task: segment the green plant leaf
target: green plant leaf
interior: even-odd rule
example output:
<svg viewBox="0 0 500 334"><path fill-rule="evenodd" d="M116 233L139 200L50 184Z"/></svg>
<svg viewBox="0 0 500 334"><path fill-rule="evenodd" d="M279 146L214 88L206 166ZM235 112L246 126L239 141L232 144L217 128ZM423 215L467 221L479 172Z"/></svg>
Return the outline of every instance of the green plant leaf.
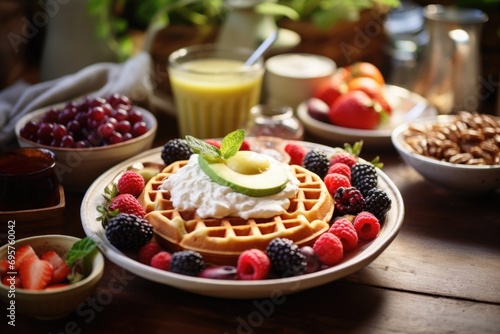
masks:
<svg viewBox="0 0 500 334"><path fill-rule="evenodd" d="M221 153L219 149L213 145L209 144L204 141L189 135L185 135L187 136L185 138L188 144L195 153L205 156L212 157L221 157Z"/></svg>
<svg viewBox="0 0 500 334"><path fill-rule="evenodd" d="M245 131L242 129L233 131L224 137L221 143L221 147L220 151L223 159L227 159L233 156L237 153L241 146L244 140L245 136Z"/></svg>
<svg viewBox="0 0 500 334"><path fill-rule="evenodd" d="M86 237L74 243L70 250L68 252L65 260L69 267L73 267L76 261L84 258L91 253L96 249L97 245L93 240L88 237Z"/></svg>

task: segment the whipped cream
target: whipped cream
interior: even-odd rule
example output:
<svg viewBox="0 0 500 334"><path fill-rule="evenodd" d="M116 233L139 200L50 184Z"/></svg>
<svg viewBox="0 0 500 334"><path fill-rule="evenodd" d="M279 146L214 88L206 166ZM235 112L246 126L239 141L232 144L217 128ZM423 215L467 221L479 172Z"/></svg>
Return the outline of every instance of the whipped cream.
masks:
<svg viewBox="0 0 500 334"><path fill-rule="evenodd" d="M231 216L240 217L244 219L255 218L269 218L284 213L290 204L289 198L294 198L298 191L299 181L291 171L289 166L286 164L289 177L289 181L284 189L278 193L269 196L259 197L252 197L236 192L229 187L220 185L213 181L201 168L198 163L198 154L193 154L190 158L188 164L183 167L166 179L159 188L170 191L172 204L177 210L195 210L200 217L205 218L221 218Z"/></svg>

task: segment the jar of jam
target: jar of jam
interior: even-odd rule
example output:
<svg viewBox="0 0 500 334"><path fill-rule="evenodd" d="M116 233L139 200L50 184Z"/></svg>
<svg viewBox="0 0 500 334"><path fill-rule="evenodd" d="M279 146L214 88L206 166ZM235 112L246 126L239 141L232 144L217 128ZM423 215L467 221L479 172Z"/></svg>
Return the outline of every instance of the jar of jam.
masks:
<svg viewBox="0 0 500 334"><path fill-rule="evenodd" d="M298 119L294 116L293 109L289 106L284 105L260 104L253 107L250 111L250 116L246 128L247 135L256 137L259 136L272 136L290 140L303 140L304 130L303 126Z"/></svg>

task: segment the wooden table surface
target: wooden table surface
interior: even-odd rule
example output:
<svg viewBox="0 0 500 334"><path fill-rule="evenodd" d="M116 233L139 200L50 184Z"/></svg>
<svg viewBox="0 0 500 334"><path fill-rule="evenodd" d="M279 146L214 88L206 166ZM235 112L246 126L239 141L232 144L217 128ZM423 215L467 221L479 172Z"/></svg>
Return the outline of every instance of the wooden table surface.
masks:
<svg viewBox="0 0 500 334"><path fill-rule="evenodd" d="M351 333L500 333L500 193L478 197L462 197L451 194L426 181L400 159L396 151L389 149L375 151L363 150L362 157L370 158L379 154L385 165L383 169L399 188L405 203L405 216L403 226L395 240L376 260L355 274L322 286L284 297L277 304L269 299L228 300L196 295L138 277L107 261L104 276L96 291L77 312L63 319L52 321L40 321L17 314L16 328L8 327L4 316L0 326L2 333L83 333L330 333L334 332ZM84 236L79 213L83 194L67 193L64 225L55 228L24 231L21 224L16 225L18 234L48 232ZM169 138L176 137L175 121L164 115L158 115L160 128L155 144L159 146ZM306 141L317 141L308 134Z"/></svg>

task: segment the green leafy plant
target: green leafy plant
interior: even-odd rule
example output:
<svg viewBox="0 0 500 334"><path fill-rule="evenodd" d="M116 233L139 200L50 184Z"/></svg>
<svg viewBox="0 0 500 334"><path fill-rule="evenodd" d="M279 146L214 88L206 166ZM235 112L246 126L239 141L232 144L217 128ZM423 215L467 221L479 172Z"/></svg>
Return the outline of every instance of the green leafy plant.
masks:
<svg viewBox="0 0 500 334"><path fill-rule="evenodd" d="M232 132L226 135L222 140L220 149L213 145L209 144L204 141L188 135L186 137L188 144L194 152L199 154L207 158L216 159L228 159L236 154L241 146L245 138L245 134L244 130L240 129Z"/></svg>

